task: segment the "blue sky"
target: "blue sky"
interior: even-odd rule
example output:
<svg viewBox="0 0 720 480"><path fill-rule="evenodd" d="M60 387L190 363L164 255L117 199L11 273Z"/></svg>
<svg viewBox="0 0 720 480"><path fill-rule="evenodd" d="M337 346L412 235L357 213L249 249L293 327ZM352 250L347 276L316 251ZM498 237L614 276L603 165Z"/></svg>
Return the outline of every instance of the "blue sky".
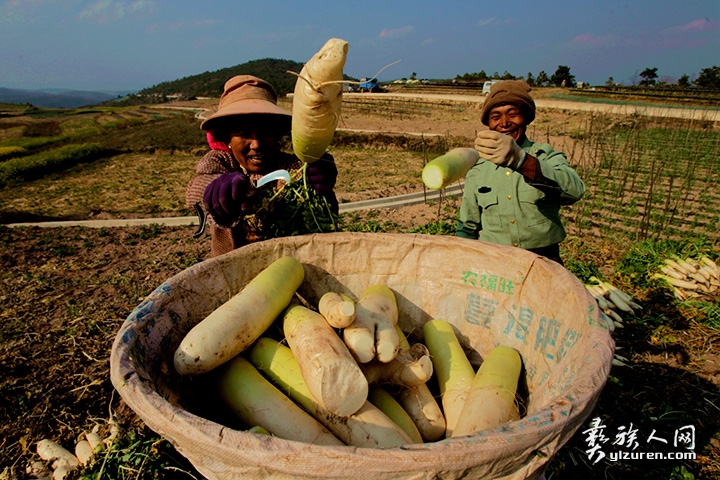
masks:
<svg viewBox="0 0 720 480"><path fill-rule="evenodd" d="M658 76L674 80L685 73L694 79L702 69L720 64L720 0L572 0L503 2L444 0L325 1L225 0L0 0L0 88L65 88L87 90L137 90L167 81L228 67L261 58L278 58L305 62L331 37L344 38L350 45L345 72L354 77L372 76L385 65L401 60L378 77L382 82L415 74L420 78L449 78L481 70L523 76L544 71L550 76L561 65L567 65L578 80L602 85L610 77L627 85L643 69L658 67Z"/></svg>

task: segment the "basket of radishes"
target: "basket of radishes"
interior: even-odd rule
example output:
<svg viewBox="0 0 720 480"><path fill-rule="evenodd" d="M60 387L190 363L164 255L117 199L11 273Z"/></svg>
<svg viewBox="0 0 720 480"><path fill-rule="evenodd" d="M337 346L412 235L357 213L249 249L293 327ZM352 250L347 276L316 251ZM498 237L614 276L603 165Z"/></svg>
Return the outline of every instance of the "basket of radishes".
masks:
<svg viewBox="0 0 720 480"><path fill-rule="evenodd" d="M252 244L198 264L165 281L134 310L118 332L111 355L111 379L123 399L151 428L166 438L209 479L271 478L497 478L541 478L548 462L590 415L610 370L614 346L604 317L582 283L562 266L524 250L447 236L355 233L332 233L280 238Z"/></svg>

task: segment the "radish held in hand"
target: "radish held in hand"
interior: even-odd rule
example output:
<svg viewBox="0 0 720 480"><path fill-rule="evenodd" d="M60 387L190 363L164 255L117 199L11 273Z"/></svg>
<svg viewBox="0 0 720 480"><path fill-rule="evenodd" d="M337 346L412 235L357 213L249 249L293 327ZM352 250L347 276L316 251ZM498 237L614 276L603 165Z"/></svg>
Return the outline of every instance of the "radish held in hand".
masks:
<svg viewBox="0 0 720 480"><path fill-rule="evenodd" d="M343 71L349 44L344 40L332 37L303 67L296 82L293 98L291 135L293 151L302 162L311 163L319 159L324 154L332 139L340 116L343 76Z"/></svg>
<svg viewBox="0 0 720 480"><path fill-rule="evenodd" d="M443 155L429 162L422 170L422 180L428 188L436 190L442 189L464 177L471 168L476 164L480 157L478 152L472 148L455 148Z"/></svg>

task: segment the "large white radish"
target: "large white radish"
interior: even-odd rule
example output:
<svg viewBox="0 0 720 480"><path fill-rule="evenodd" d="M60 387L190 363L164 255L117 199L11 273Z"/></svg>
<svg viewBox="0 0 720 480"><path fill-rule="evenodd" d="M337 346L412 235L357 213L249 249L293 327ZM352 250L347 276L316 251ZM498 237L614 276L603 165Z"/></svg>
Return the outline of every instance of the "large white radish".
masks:
<svg viewBox="0 0 720 480"><path fill-rule="evenodd" d="M412 441L405 431L378 408L368 401L355 413L346 417L340 417L326 410L314 399L301 375L299 365L290 348L270 338L260 337L249 350L248 358L263 375L267 377L295 402L314 417L346 444L351 446L372 448L397 446L412 443Z"/></svg>
<svg viewBox="0 0 720 480"><path fill-rule="evenodd" d="M423 443L422 437L416 425L410 416L392 395L378 386L372 386L368 396L368 401L383 412L396 424L402 428L408 436L412 439L412 443Z"/></svg>
<svg viewBox="0 0 720 480"><path fill-rule="evenodd" d="M90 463L94 457L94 453L93 448L90 444L86 439L82 439L76 443L75 450L75 456L79 461L81 465L86 465Z"/></svg>
<svg viewBox="0 0 720 480"><path fill-rule="evenodd" d="M296 82L293 98L291 133L293 150L298 159L310 164L322 157L333 138L340 116L342 93L343 70L349 45L344 39L331 38L325 44L303 67Z"/></svg>
<svg viewBox="0 0 720 480"><path fill-rule="evenodd" d="M69 451L55 442L49 439L43 439L37 442L36 449L38 456L43 460L53 462L51 465L54 469L58 469L63 466L67 467L70 470L77 468L80 464L78 458Z"/></svg>
<svg viewBox="0 0 720 480"><path fill-rule="evenodd" d="M401 348L394 359L387 363L383 363L377 360L372 361L362 365L362 369L369 384L391 384L411 387L416 386L423 385L432 378L433 370L433 365L427 347L419 342L409 347L405 350Z"/></svg>
<svg viewBox="0 0 720 480"><path fill-rule="evenodd" d="M356 305L355 318L354 322L343 330L343 338L345 343L359 363L367 363L376 358L381 362L386 363L394 359L399 349L399 336L396 328L398 320L398 309L396 299L392 290L384 285L373 285L367 288Z"/></svg>
<svg viewBox="0 0 720 480"><path fill-rule="evenodd" d="M303 379L314 398L327 410L339 416L348 416L358 411L367 400L368 390L368 383L361 369L344 343L322 315L301 305L293 304L285 311L283 322L283 330L289 346L298 362Z"/></svg>
<svg viewBox="0 0 720 480"><path fill-rule="evenodd" d="M355 320L355 304L350 298L345 295L339 294L335 292L326 292L320 299L318 303L318 310L325 318L328 324L335 328L344 328L350 325Z"/></svg>
<svg viewBox="0 0 720 480"><path fill-rule="evenodd" d="M464 404L466 400L475 375L473 368L456 336L453 326L448 322L442 320L434 319L424 323L423 330L425 344L430 352L441 395L441 401L446 421L446 437L451 437L457 425Z"/></svg>
<svg viewBox="0 0 720 480"><path fill-rule="evenodd" d="M199 374L207 372L231 359L251 345L272 323L275 319L287 306L304 278L304 269L301 263L293 257L286 256L276 260L257 275L237 294L220 306L188 332L174 354L174 365L179 374Z"/></svg>
<svg viewBox="0 0 720 480"><path fill-rule="evenodd" d="M446 425L445 418L439 405L427 385L423 384L415 387L404 387L400 392L397 399L398 401L415 423L424 441L429 442L435 441L441 438L446 433Z"/></svg>
<svg viewBox="0 0 720 480"><path fill-rule="evenodd" d="M427 346L421 343L416 343L411 346L404 333L399 326L396 325L396 330L398 334L399 342L398 354L393 361L398 360L403 361L407 364L400 372L399 383L409 388L422 387L430 380L434 371L434 367Z"/></svg>
<svg viewBox="0 0 720 480"><path fill-rule="evenodd" d="M422 170L422 179L426 186L431 189L438 190L444 188L465 176L470 169L476 164L480 157L478 152L472 148L455 148L429 162Z"/></svg>
<svg viewBox="0 0 720 480"><path fill-rule="evenodd" d="M446 422L442 410L425 382L414 386L407 386L400 391L396 398L397 400L413 421L425 442L430 442L438 440L445 434L446 428ZM411 351L411 347L404 333L398 326L399 344L399 353L394 362L405 353ZM428 348L423 345L426 351Z"/></svg>
<svg viewBox="0 0 720 480"><path fill-rule="evenodd" d="M486 356L477 373L472 383L455 428L451 437L470 435L479 431L500 426L505 423L519 419L520 415L515 399L522 363L521 357L515 349L504 346L497 346Z"/></svg>
<svg viewBox="0 0 720 480"><path fill-rule="evenodd" d="M238 418L250 426L260 426L272 434L284 439L320 445L344 445L341 441L260 374L258 370L247 360L241 356L237 356L218 369L215 379L215 384L222 399Z"/></svg>

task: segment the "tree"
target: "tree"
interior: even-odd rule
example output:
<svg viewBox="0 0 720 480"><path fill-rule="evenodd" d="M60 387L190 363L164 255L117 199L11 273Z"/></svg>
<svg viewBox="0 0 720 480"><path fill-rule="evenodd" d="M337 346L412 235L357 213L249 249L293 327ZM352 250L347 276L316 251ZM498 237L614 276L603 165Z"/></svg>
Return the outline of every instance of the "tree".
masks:
<svg viewBox="0 0 720 480"><path fill-rule="evenodd" d="M506 70L503 75L502 74L501 80L513 80L516 78Z"/></svg>
<svg viewBox="0 0 720 480"><path fill-rule="evenodd" d="M643 80L640 81L640 85L650 87L655 85L658 77L657 70L659 69L656 67L654 68L647 68L639 74Z"/></svg>
<svg viewBox="0 0 720 480"><path fill-rule="evenodd" d="M535 80L531 72L528 72L526 79L526 82L531 86L535 86Z"/></svg>
<svg viewBox="0 0 720 480"><path fill-rule="evenodd" d="M455 78L456 80L460 80L468 82L479 81L485 81L488 77L485 71L481 70L480 72L474 73L466 73L461 76L457 75Z"/></svg>
<svg viewBox="0 0 720 480"><path fill-rule="evenodd" d="M536 85L541 86L542 86L546 85L549 81L549 79L545 71L540 71L537 76L535 80Z"/></svg>
<svg viewBox="0 0 720 480"><path fill-rule="evenodd" d="M631 74L630 81L632 86L636 86L637 85L638 71L636 70L632 76Z"/></svg>
<svg viewBox="0 0 720 480"><path fill-rule="evenodd" d="M697 79L694 81L695 85L701 88L716 89L720 89L720 66L715 66L711 67L702 69Z"/></svg>
<svg viewBox="0 0 720 480"><path fill-rule="evenodd" d="M675 84L675 79L672 77L667 75L663 75L665 76L660 77L657 83L657 85L665 87L671 85Z"/></svg>
<svg viewBox="0 0 720 480"><path fill-rule="evenodd" d="M689 77L687 74L683 74L677 81L677 85L680 87L687 88L691 86L690 79L689 81Z"/></svg>
<svg viewBox="0 0 720 480"><path fill-rule="evenodd" d="M573 87L575 86L575 76L570 74L570 67L562 65L560 65L554 74L550 77L550 83L556 86Z"/></svg>
<svg viewBox="0 0 720 480"><path fill-rule="evenodd" d="M614 85L614 79L611 75L611 78L610 76L606 82L605 81L605 86L608 87L613 87Z"/></svg>

